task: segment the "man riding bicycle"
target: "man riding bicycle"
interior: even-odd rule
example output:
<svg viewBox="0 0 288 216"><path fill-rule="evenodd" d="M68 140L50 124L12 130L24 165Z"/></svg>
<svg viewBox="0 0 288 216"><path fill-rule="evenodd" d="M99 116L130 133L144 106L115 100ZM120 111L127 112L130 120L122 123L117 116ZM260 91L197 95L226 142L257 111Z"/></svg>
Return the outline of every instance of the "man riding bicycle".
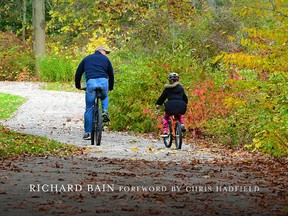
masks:
<svg viewBox="0 0 288 216"><path fill-rule="evenodd" d="M108 107L109 103L108 92L114 89L114 74L113 67L108 57L107 57L110 52L111 51L102 46L96 48L95 53L87 56L81 61L76 71L75 76L75 87L80 90L81 86L81 80L83 73L85 73L86 81L86 88L85 99L86 107L84 115L84 127L85 131L83 139L87 140L91 139L92 126L93 112L93 108L96 95L95 89L100 87L101 91L101 97L102 111L103 121L106 122L110 121L108 113Z"/></svg>

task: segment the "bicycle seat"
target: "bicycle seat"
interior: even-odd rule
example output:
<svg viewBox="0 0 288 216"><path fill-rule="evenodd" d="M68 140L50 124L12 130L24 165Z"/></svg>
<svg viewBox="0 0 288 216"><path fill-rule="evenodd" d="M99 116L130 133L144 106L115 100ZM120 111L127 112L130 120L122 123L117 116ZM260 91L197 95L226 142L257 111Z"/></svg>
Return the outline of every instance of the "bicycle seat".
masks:
<svg viewBox="0 0 288 216"><path fill-rule="evenodd" d="M94 89L96 90L94 91L98 92L102 92L102 89L99 87L98 87Z"/></svg>
<svg viewBox="0 0 288 216"><path fill-rule="evenodd" d="M101 95L102 89L98 87L95 89L94 90L96 93L96 97L101 97Z"/></svg>

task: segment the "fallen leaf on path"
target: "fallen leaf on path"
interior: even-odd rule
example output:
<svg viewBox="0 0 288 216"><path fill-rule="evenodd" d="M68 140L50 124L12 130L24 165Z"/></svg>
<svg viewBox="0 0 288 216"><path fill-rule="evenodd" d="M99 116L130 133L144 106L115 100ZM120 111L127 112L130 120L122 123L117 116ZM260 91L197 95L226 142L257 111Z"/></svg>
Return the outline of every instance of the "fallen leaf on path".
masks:
<svg viewBox="0 0 288 216"><path fill-rule="evenodd" d="M94 151L95 154L99 154L103 153L103 151Z"/></svg>
<svg viewBox="0 0 288 216"><path fill-rule="evenodd" d="M150 153L154 153L154 150L152 146L148 146L148 149Z"/></svg>
<svg viewBox="0 0 288 216"><path fill-rule="evenodd" d="M6 194L6 190L4 188L0 188L0 194Z"/></svg>

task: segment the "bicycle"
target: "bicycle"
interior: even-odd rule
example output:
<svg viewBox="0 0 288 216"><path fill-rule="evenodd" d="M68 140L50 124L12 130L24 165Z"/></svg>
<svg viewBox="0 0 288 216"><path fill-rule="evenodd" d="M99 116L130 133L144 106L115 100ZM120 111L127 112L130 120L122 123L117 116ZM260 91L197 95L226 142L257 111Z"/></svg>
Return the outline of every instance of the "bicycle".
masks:
<svg viewBox="0 0 288 216"><path fill-rule="evenodd" d="M163 138L164 143L167 148L170 148L172 145L173 140L175 140L176 149L181 149L182 145L182 129L181 124L178 119L175 115L171 115L169 116L168 125L168 131L167 136L162 136Z"/></svg>
<svg viewBox="0 0 288 216"><path fill-rule="evenodd" d="M102 139L103 123L102 114L100 108L100 102L102 89L101 88L97 88L95 89L96 95L93 111L92 127L91 138L91 145L94 145L95 141L97 146L100 146L101 140ZM81 88L82 90L86 90L86 86L85 88Z"/></svg>

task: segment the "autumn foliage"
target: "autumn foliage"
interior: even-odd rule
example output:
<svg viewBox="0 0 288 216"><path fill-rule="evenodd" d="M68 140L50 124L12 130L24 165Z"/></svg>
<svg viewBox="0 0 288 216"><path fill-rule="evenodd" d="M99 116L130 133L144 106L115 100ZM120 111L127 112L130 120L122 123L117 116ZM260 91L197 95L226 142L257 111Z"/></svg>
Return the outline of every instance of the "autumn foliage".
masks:
<svg viewBox="0 0 288 216"><path fill-rule="evenodd" d="M229 112L229 107L223 106L225 103L225 98L228 94L223 91L220 87L216 87L212 81L207 81L205 82L196 83L194 90L189 92L189 96L190 100L189 101L188 108L186 116L186 123L193 131L194 129L194 135L198 135L195 133L200 132L205 130L205 126L204 123L211 119L218 117L223 118L227 116Z"/></svg>
<svg viewBox="0 0 288 216"><path fill-rule="evenodd" d="M110 125L111 129L141 132L158 132L162 116L155 111L155 102L167 80L167 75L173 71L177 72L189 98L188 108L185 119L189 137L209 136L224 144L244 147L251 151L260 150L279 156L288 155L288 106L288 91L287 82L288 60L287 44L288 6L286 0L258 1L183 1L179 0L167 1L160 0L120 1L80 1L51 0L52 6L47 13L47 41L48 55L43 63L43 80L48 81L70 81L69 76L83 56L92 52L97 45L104 44L113 50L110 57L115 69L115 91L110 93L111 102L110 111L113 121ZM51 69L57 65L57 69Z"/></svg>

